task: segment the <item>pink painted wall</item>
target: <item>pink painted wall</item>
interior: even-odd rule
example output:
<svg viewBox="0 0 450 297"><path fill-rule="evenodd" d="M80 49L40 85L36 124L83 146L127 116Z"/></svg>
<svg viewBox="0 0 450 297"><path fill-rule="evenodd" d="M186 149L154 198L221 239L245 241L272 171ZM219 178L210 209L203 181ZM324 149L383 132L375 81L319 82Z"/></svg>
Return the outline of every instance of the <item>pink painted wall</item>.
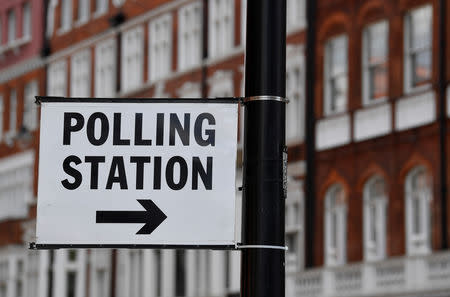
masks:
<svg viewBox="0 0 450 297"><path fill-rule="evenodd" d="M3 52L0 51L0 71L5 68L31 58L38 56L42 47L43 42L44 20L44 0L0 0L0 18L1 36L0 47L4 47L7 46L8 34L8 12L12 9L14 9L16 17L16 39L20 39L22 37L23 13L23 5L28 2L31 4L31 40L28 42L14 49Z"/></svg>

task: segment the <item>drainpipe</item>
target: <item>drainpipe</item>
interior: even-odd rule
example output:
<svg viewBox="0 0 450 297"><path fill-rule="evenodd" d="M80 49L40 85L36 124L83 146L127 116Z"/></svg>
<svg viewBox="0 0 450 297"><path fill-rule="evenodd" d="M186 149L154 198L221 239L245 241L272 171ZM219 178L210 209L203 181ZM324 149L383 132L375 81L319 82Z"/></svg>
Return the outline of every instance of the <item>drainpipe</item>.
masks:
<svg viewBox="0 0 450 297"><path fill-rule="evenodd" d="M305 109L306 129L305 141L306 149L306 166L305 189L305 241L305 268L310 268L314 266L314 254L315 212L315 199L316 195L315 182L315 107L314 103L315 95L314 89L315 79L315 65L316 55L315 51L316 39L316 9L317 5L316 0L307 0L306 8L307 14L306 58L306 111Z"/></svg>
<svg viewBox="0 0 450 297"><path fill-rule="evenodd" d="M441 203L440 207L441 209L441 237L442 243L441 248L444 250L448 248L447 230L447 150L446 145L447 137L446 139L447 127L446 104L446 0L439 0L439 18L438 22L439 34L439 48L438 52L439 58L438 80L439 104L439 125L440 147L440 154L441 158L440 165L440 181Z"/></svg>

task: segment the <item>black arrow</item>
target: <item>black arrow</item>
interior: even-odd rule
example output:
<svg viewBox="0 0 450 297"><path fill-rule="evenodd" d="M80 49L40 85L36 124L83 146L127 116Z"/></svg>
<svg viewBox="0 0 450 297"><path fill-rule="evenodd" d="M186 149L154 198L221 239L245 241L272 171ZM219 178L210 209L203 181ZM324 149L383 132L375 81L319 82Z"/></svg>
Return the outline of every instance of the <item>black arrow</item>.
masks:
<svg viewBox="0 0 450 297"><path fill-rule="evenodd" d="M167 217L156 205L152 200L142 200L138 199L137 201L144 207L145 211L96 211L96 223L143 223L145 224L136 234L150 235Z"/></svg>

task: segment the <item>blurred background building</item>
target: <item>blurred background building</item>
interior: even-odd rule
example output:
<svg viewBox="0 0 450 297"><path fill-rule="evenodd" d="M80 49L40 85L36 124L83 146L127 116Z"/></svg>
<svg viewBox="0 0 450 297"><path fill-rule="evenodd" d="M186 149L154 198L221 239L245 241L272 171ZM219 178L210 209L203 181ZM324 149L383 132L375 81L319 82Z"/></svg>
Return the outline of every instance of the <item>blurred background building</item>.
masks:
<svg viewBox="0 0 450 297"><path fill-rule="evenodd" d="M450 30L450 0L317 0L313 18L307 23L306 0L287 0L287 109L286 139L289 147L289 184L286 205L286 296L450 296L449 208L447 203L450 165L447 129L450 106L446 92L450 74L450 40L442 29ZM243 97L246 0L1 0L0 5L0 297L239 297L240 252L176 250L76 250L30 251L27 244L35 240L35 225L38 155L39 111L34 102L34 95L77 97ZM306 78L305 65L313 66L316 75ZM242 108L238 141L242 157ZM306 44L307 31L315 36L313 44ZM239 159L237 184L241 183L241 163ZM447 3L445 12L439 9L443 1ZM307 61L306 52L314 53Z"/></svg>

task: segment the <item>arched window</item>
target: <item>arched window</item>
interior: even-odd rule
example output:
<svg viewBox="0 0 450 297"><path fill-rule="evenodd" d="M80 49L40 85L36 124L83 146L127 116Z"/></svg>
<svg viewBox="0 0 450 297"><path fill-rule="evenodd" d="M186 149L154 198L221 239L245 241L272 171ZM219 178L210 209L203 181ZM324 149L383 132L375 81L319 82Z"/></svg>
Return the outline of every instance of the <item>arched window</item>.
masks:
<svg viewBox="0 0 450 297"><path fill-rule="evenodd" d="M406 242L408 255L429 253L430 249L430 234L431 230L430 225L430 203L432 199L431 184L431 178L423 166L419 166L410 171L406 178L405 187L405 191L406 195L405 199L406 205Z"/></svg>
<svg viewBox="0 0 450 297"><path fill-rule="evenodd" d="M326 194L325 203L325 262L327 266L331 266L343 264L346 262L346 220L347 214L346 195L341 185L337 184L330 187Z"/></svg>
<svg viewBox="0 0 450 297"><path fill-rule="evenodd" d="M365 183L363 195L364 195L363 213L364 219L364 250L365 260L372 261L380 260L385 258L386 250L386 211L387 199L385 189L385 183L383 179L377 176L374 176Z"/></svg>

